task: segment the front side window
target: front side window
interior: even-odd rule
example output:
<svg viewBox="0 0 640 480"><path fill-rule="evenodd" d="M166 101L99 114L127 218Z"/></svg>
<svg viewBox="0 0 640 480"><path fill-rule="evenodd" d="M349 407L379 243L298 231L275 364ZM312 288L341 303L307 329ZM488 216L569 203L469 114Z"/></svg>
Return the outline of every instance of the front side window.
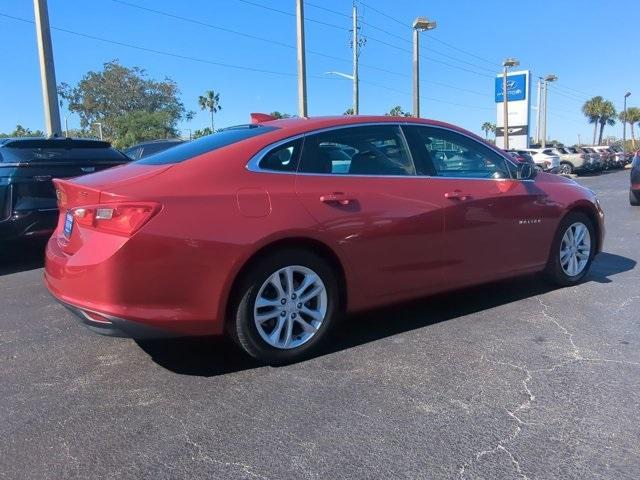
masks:
<svg viewBox="0 0 640 480"><path fill-rule="evenodd" d="M426 151L427 160L431 162L437 176L462 178L498 179L511 177L510 164L500 155L481 143L471 138L447 129L428 127L416 126L411 127L420 140Z"/></svg>
<svg viewBox="0 0 640 480"><path fill-rule="evenodd" d="M303 150L298 171L304 173L347 175L400 176L416 175L415 169L399 126L393 125L372 125L370 126L346 127L310 135L305 138Z"/></svg>

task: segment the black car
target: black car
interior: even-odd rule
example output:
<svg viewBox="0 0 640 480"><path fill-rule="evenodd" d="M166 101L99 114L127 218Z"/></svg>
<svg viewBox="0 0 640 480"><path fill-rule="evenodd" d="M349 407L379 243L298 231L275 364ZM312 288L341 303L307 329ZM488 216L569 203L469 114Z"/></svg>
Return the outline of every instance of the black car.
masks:
<svg viewBox="0 0 640 480"><path fill-rule="evenodd" d="M139 143L124 150L124 153L134 161L165 150L183 143L183 140L179 139L161 139L159 140L153 140Z"/></svg>
<svg viewBox="0 0 640 480"><path fill-rule="evenodd" d="M630 204L636 206L640 206L640 151L638 151L633 158L631 173L630 178L631 186L630 184L629 198Z"/></svg>
<svg viewBox="0 0 640 480"><path fill-rule="evenodd" d="M0 242L29 238L48 237L56 227L58 216L56 195L52 179L75 177L130 162L129 158L117 150L111 147L109 142L95 140L63 138L16 138L0 140Z"/></svg>

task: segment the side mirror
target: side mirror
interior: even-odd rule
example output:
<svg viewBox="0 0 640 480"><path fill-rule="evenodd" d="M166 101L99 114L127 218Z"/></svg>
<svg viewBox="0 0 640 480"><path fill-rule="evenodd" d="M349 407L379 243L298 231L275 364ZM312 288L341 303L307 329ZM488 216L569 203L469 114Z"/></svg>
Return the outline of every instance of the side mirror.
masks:
<svg viewBox="0 0 640 480"><path fill-rule="evenodd" d="M528 163L519 163L517 170L517 178L520 180L530 180L535 178L537 174L537 170L534 164Z"/></svg>

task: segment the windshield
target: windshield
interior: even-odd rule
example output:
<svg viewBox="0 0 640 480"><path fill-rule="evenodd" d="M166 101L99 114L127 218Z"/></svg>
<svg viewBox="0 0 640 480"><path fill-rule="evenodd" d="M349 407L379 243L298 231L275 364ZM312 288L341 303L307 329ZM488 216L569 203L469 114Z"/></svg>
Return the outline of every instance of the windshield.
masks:
<svg viewBox="0 0 640 480"><path fill-rule="evenodd" d="M252 124L225 129L190 142L184 143L158 153L148 156L133 163L150 165L173 164L178 163L209 152L276 130L277 127Z"/></svg>

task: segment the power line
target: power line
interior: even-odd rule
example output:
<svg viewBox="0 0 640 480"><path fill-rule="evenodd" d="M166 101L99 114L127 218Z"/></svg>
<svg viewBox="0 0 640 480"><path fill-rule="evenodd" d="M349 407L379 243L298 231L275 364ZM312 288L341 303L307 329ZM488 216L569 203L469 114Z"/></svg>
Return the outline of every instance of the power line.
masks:
<svg viewBox="0 0 640 480"><path fill-rule="evenodd" d="M340 12L327 8L323 6L319 5L306 1L305 2L305 6L309 6L314 8L328 12L339 16L344 17L351 19L351 15Z"/></svg>
<svg viewBox="0 0 640 480"><path fill-rule="evenodd" d="M259 3L248 0L235 0L242 3L267 10L275 12L289 16L295 16L294 13L282 10ZM318 24L341 30L348 31L349 29L339 25L334 24L311 18L305 16L305 21L307 21Z"/></svg>

